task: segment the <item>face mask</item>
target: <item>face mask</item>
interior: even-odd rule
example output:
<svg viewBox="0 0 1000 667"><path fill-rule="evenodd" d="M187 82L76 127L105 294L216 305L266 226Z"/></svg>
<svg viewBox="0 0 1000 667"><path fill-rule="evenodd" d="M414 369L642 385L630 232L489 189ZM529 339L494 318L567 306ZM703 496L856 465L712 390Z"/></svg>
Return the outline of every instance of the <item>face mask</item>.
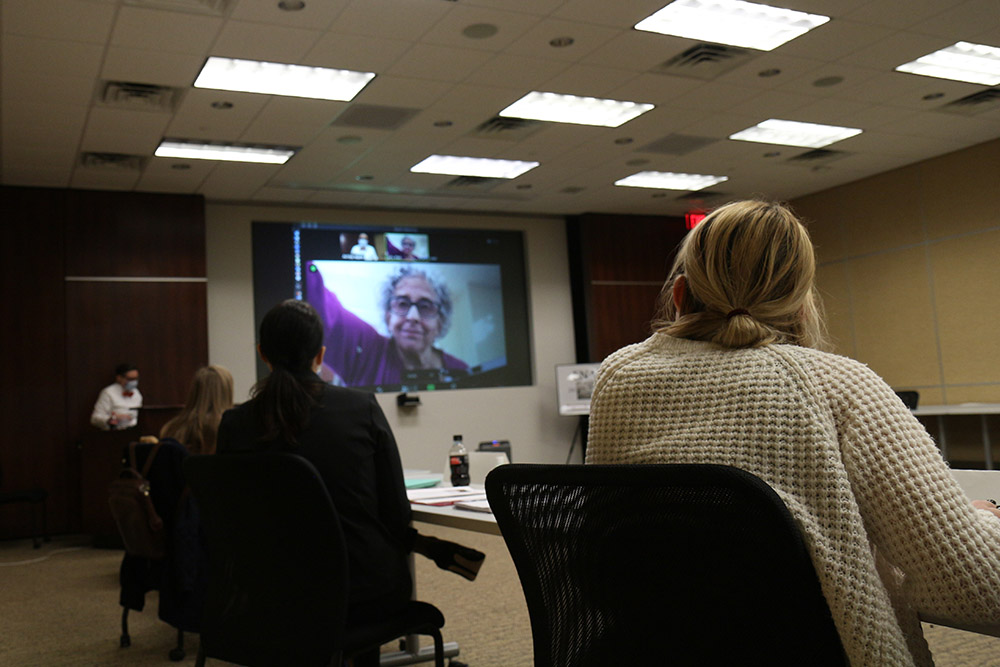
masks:
<svg viewBox="0 0 1000 667"><path fill-rule="evenodd" d="M124 386L125 391L133 391L137 388L139 383L138 380L128 380Z"/></svg>

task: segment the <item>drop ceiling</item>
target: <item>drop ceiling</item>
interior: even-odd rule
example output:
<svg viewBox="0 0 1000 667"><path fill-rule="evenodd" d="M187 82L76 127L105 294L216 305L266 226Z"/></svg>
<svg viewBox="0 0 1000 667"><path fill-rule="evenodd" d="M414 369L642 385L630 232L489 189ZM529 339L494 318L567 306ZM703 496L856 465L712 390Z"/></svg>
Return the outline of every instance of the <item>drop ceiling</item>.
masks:
<svg viewBox="0 0 1000 667"><path fill-rule="evenodd" d="M718 48L692 40L636 31L631 26L667 3L663 0L309 0L300 11L283 11L276 0L3 0L0 45L0 180L4 185L201 194L209 201L568 215L587 212L672 215L752 194L788 200L1000 137L1000 91L994 88L900 73L894 67L961 40L1000 47L1000 8L995 0L784 0L774 5L833 17L830 22L770 52ZM351 103L193 89L191 85L211 55L375 72L377 76ZM653 110L617 128L497 119L497 113L531 90L653 103ZM153 152L163 137L302 147L282 166L155 158ZM864 132L819 151L728 140L728 136L770 117L859 128ZM409 172L409 168L433 153L541 162L540 166L515 179L471 179ZM722 175L729 180L697 193L613 186L615 181L642 170Z"/></svg>

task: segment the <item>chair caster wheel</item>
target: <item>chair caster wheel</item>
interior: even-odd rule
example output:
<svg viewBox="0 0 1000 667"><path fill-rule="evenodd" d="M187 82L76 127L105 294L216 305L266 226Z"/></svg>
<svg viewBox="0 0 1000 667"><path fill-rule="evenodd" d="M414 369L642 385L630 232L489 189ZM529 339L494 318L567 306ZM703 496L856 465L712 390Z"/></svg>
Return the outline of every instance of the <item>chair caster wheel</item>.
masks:
<svg viewBox="0 0 1000 667"><path fill-rule="evenodd" d="M130 635L121 635L120 640L120 647L126 648L131 646Z"/></svg>
<svg viewBox="0 0 1000 667"><path fill-rule="evenodd" d="M170 660L174 662L178 662L184 660L186 656L185 650L179 648L175 648L170 651L168 655Z"/></svg>

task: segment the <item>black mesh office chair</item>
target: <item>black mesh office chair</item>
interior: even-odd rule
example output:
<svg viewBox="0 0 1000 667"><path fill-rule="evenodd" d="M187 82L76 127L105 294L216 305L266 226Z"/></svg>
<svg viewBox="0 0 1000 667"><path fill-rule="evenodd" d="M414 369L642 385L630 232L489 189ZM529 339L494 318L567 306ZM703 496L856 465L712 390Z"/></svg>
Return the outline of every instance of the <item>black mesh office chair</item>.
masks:
<svg viewBox="0 0 1000 667"><path fill-rule="evenodd" d="M710 465L586 466L521 464L498 467L486 479L487 497L518 571L529 610L536 667L624 664L717 665L847 665L844 652L797 525L776 493L757 477L733 467Z"/></svg>
<svg viewBox="0 0 1000 667"><path fill-rule="evenodd" d="M338 665L340 660L411 634L430 635L434 638L436 666L443 667L442 613L429 603L413 601L399 614L362 626L346 626L349 584L347 552L338 514L316 469L302 457L281 453L258 453L237 455L193 456L184 463L184 472L198 502L209 551L209 589L202 623L201 644L196 665L202 666L208 656L250 667Z"/></svg>

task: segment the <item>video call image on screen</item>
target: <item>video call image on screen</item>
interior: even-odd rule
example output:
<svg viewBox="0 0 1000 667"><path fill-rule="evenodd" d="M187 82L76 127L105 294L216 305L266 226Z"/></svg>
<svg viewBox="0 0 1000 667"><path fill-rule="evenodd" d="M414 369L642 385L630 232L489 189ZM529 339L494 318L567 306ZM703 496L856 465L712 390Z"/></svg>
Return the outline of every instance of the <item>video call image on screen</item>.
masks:
<svg viewBox="0 0 1000 667"><path fill-rule="evenodd" d="M288 297L310 301L324 321L324 343L327 349L320 375L329 383L378 391L407 391L531 385L530 350L522 233L518 232L456 229L371 228L310 223L253 223L255 317L257 325L270 307ZM258 361L258 377L267 373L266 367Z"/></svg>

